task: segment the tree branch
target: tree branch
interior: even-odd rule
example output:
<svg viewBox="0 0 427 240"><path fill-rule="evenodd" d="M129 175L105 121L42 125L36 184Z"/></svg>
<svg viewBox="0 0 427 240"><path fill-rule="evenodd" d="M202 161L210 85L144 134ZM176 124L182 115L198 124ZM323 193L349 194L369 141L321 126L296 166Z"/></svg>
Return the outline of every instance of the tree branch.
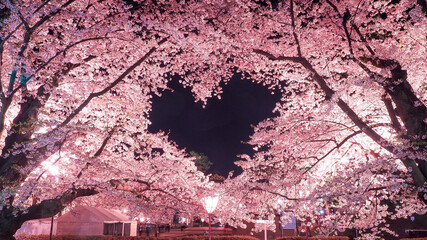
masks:
<svg viewBox="0 0 427 240"><path fill-rule="evenodd" d="M298 37L295 30L295 22L293 0L290 0L290 8L291 22L293 33L294 39L296 43L297 47L297 53L299 57L302 57L302 54L300 45Z"/></svg>
<svg viewBox="0 0 427 240"><path fill-rule="evenodd" d="M323 91L327 97L331 99L335 93L328 85L325 80L314 68L309 61L302 57L292 57L282 56L276 57L272 54L262 50L254 49L253 51L261 55L265 56L271 60L277 61L281 61L286 60L301 64L304 68L313 74L313 78ZM377 133L362 120L341 98L338 98L337 104L344 113L352 120L354 124L366 134L373 140L381 146L390 152L394 152L394 149L390 143L389 143Z"/></svg>
<svg viewBox="0 0 427 240"><path fill-rule="evenodd" d="M69 0L62 5L62 6L57 9L52 11L51 13L46 15L39 20L39 21L35 23L31 29L31 33L32 32L40 26L45 22L59 13L65 8L75 1L76 0Z"/></svg>
<svg viewBox="0 0 427 240"><path fill-rule="evenodd" d="M365 45L366 49L367 48L371 55L375 55L375 52L374 51L370 46L366 39L360 31L360 30L357 25L353 23L352 26L354 30L355 28L355 30L359 37Z"/></svg>
<svg viewBox="0 0 427 240"><path fill-rule="evenodd" d="M187 204L194 205L191 201L187 201L174 195L174 194L165 190L165 189L153 187L152 183L143 180L137 179L127 178L123 178L125 179L118 179L110 180L110 184L115 188L122 191L131 193L140 198L143 196L142 192L157 192L167 195L165 196L169 196L178 201ZM122 181L127 182L131 182L138 183L142 184L146 186L146 188L141 190L134 190L132 187L132 191L130 188L126 188L124 183L122 183Z"/></svg>
<svg viewBox="0 0 427 240"><path fill-rule="evenodd" d="M305 169L304 173L303 174L307 173L309 171L314 167L321 161L325 158L331 153L335 150L339 148L346 142L350 139L358 134L362 133L362 131L360 130L358 130L346 137L339 143L333 148L328 151L325 155L318 159L317 160L316 162L309 167Z"/></svg>
<svg viewBox="0 0 427 240"><path fill-rule="evenodd" d="M385 95L381 98L384 103L388 112L392 125L392 126L397 133L400 134L402 131L402 127L399 122L395 111L390 98Z"/></svg>
<svg viewBox="0 0 427 240"><path fill-rule="evenodd" d="M21 216L20 219L23 219L25 221L33 219L51 217L55 215L63 209L68 205L74 200L79 197L89 196L97 194L98 192L92 188L86 189L70 189L64 192L60 197L53 199L45 200L36 205L32 206L28 208L28 213Z"/></svg>
<svg viewBox="0 0 427 240"><path fill-rule="evenodd" d="M256 191L254 190L262 191L270 193L274 195L276 195L291 201L297 201L302 199L296 198L292 198L287 196L280 193L275 192L268 190L263 189L260 187L253 187L249 190L252 191Z"/></svg>
<svg viewBox="0 0 427 240"><path fill-rule="evenodd" d="M352 56L354 54L352 44L351 36L349 31L348 30L347 23L348 21L351 17L351 15L348 9L346 9L346 12L342 16L338 9L330 0L326 0L326 1L334 10L337 14L340 19L342 19L342 26L344 30L346 36L348 47L349 45L349 50Z"/></svg>
<svg viewBox="0 0 427 240"><path fill-rule="evenodd" d="M30 79L32 77L45 67L52 61L57 57L62 54L65 54L68 50L77 45L83 43L90 41L105 39L108 37L92 37L94 38L89 38L78 41L69 45L65 48L62 50L58 52L52 57L37 69L36 69L32 75L30 75Z"/></svg>
<svg viewBox="0 0 427 240"><path fill-rule="evenodd" d="M116 131L116 127L115 127L111 130L110 130L107 136L103 141L100 147L96 152L92 158L93 159L101 155L106 146L108 142ZM82 168L76 177L76 180L72 183L72 187L74 190L76 182L80 179L84 172L85 171L88 169L91 164L90 162L86 162L85 166Z"/></svg>

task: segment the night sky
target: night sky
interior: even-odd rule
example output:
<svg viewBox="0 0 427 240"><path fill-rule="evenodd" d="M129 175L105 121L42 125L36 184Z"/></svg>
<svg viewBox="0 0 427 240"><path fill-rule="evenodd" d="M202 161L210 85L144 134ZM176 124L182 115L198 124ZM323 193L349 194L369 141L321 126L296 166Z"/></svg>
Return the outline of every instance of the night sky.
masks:
<svg viewBox="0 0 427 240"><path fill-rule="evenodd" d="M274 116L272 111L278 98L278 94L273 95L264 87L247 80L242 80L238 77L234 77L223 89L221 100L209 98L207 106L203 108L201 103L195 103L190 88L183 88L176 78L167 85L175 91L169 91L164 93L162 97L154 96L150 119L152 123L148 131L155 132L161 130L169 134L170 139L174 141L182 148L186 148L187 152L194 151L205 154L214 164L212 172L227 176L229 171L234 170L236 174L241 172L233 162L238 159L235 155L242 154L253 154L251 146L242 142L248 141L250 136L253 132L251 125L255 125L266 118Z"/></svg>

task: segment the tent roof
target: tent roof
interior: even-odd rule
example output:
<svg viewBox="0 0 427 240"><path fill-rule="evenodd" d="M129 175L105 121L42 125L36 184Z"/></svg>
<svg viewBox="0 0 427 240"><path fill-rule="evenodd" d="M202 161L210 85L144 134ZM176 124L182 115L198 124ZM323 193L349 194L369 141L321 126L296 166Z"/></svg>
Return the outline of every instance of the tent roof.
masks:
<svg viewBox="0 0 427 240"><path fill-rule="evenodd" d="M78 206L68 212L57 219L58 222L93 222L116 221L128 221L129 219L128 217L120 213L115 211L111 211L103 208L84 206Z"/></svg>

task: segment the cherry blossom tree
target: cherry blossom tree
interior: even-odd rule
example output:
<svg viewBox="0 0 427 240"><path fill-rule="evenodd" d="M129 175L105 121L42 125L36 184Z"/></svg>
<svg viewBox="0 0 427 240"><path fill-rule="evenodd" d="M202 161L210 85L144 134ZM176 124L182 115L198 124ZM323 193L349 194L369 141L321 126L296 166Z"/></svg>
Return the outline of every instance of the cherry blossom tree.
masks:
<svg viewBox="0 0 427 240"><path fill-rule="evenodd" d="M179 54L176 42L182 37L178 26L168 26L154 3L148 3L139 11L136 5L129 5L125 2L80 0L56 1L5 1L1 2L1 35L0 50L1 104L0 125L2 153L0 159L0 239L10 239L25 220L54 216L65 208L77 202L115 207L127 205L135 216L140 213L168 217L179 211L193 212L198 209L200 192L208 184L207 179L195 166L192 158L168 139L163 133L150 134L147 129L152 94L159 94L166 86L169 76L184 68L172 59Z"/></svg>
<svg viewBox="0 0 427 240"><path fill-rule="evenodd" d="M338 1L326 0L304 1L249 1L245 0L211 1L97 1L85 0L3 1L1 7L1 102L0 127L2 143L1 168L1 236L10 236L23 221L36 217L54 215L77 198L92 203L112 204L111 198L140 210L155 211L178 208L193 212L202 193L213 185L195 167L190 158L162 133L152 134L147 131L151 94L161 94L171 76L180 76L183 85L192 89L196 100L206 104L210 97L220 97L222 87L236 73L283 94L277 106L278 117L266 120L257 126L250 142L258 152L253 156L247 156L238 164L245 170L240 176L228 179L218 186L225 193L216 214L225 220L236 225L259 218L270 218L287 208L300 217L316 218L316 209L323 208L328 212L321 223L323 233L330 234L336 229L354 228L369 229L382 225L389 216L404 217L416 213L425 214L426 152L425 148L426 130L426 4L424 0L378 1Z"/></svg>
<svg viewBox="0 0 427 240"><path fill-rule="evenodd" d="M247 156L239 164L244 170L243 174L229 181L226 192L234 192L223 211L233 222L235 218L228 209L247 212L246 221L253 221L262 217L273 220L275 215L289 209L303 221L308 217L313 221L322 219L320 233L329 234L349 228L369 230L365 237L372 238L380 232L394 233L388 229L386 220L426 213L427 194L426 190L426 126L427 122L426 93L426 1L292 1L248 2L238 15L247 17L246 21L231 13L228 18L223 14L212 22L225 22L223 30L245 45L245 56L239 55L240 69L257 81L271 87L275 87L283 93L282 101L277 104L278 117L266 120L257 126L250 142L258 152L253 157ZM322 208L328 215L319 216Z"/></svg>

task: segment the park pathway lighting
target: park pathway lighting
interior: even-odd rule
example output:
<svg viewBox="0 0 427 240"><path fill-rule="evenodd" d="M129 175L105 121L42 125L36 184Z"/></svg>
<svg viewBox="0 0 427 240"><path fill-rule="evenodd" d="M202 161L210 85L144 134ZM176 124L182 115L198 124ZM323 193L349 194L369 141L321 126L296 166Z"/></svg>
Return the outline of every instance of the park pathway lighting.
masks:
<svg viewBox="0 0 427 240"><path fill-rule="evenodd" d="M263 224L264 228L264 240L267 240L267 225L272 224L273 224L273 222L269 220L260 219L255 221L257 222L255 223Z"/></svg>
<svg viewBox="0 0 427 240"><path fill-rule="evenodd" d="M204 198L203 199L203 206L207 212L209 217L209 240L211 240L211 216L213 212L216 208L219 200L219 196L213 196L215 197L209 196Z"/></svg>

